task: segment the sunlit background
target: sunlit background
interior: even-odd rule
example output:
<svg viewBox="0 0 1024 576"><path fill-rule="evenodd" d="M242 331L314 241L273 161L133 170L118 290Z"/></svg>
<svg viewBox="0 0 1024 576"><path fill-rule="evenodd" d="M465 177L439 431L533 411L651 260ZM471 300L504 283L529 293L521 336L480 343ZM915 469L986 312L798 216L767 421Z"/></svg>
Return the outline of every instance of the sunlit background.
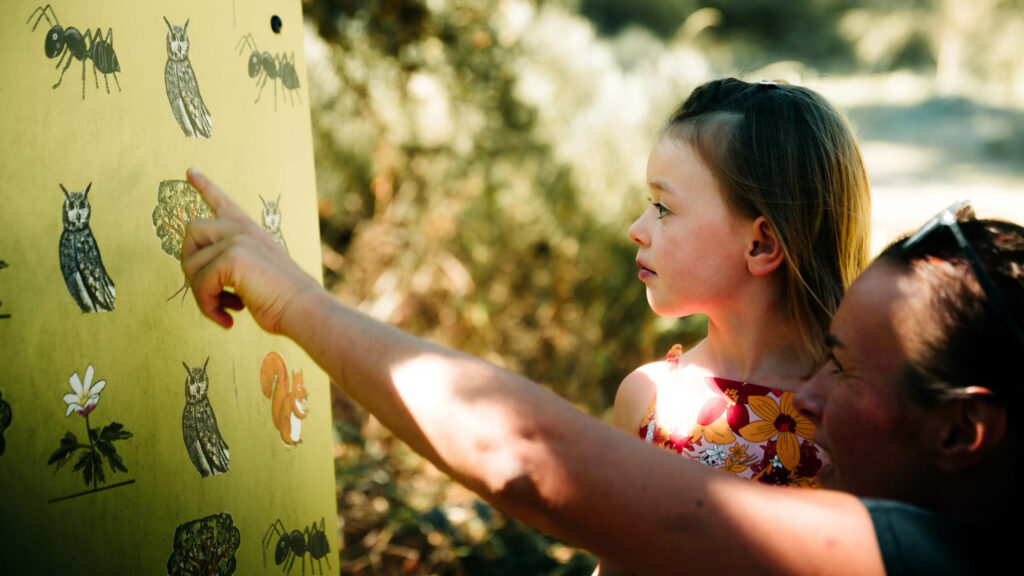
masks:
<svg viewBox="0 0 1024 576"><path fill-rule="evenodd" d="M704 333L701 319L660 321L648 310L625 229L645 206L644 166L654 135L671 110L699 83L721 76L788 81L817 89L847 114L859 137L872 185L874 251L955 200L969 197L980 215L1024 222L1024 57L1024 0L677 0L304 0L307 73L312 112L326 284L344 301L399 327L524 373L598 417L606 417L618 383L633 367L662 356L673 342L691 343ZM594 559L506 519L451 483L399 443L340 395L334 400L342 573L481 574L587 574Z"/></svg>

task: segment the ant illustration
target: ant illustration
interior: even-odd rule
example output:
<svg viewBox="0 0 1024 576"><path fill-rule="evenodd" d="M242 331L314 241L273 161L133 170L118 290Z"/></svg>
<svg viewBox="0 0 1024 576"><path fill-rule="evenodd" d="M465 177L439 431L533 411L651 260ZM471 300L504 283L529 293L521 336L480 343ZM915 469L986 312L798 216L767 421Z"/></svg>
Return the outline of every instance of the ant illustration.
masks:
<svg viewBox="0 0 1024 576"><path fill-rule="evenodd" d="M283 53L273 56L267 52L260 52L251 34L245 34L236 45L239 55L248 47L251 51L248 61L248 74L250 78L256 78L259 91L255 102L259 102L264 87L269 78L274 80L275 100L275 111L277 108L277 80L280 79L283 93L286 89L298 96L299 80L295 66L295 58L293 52L290 58ZM299 98L301 104L301 96Z"/></svg>
<svg viewBox="0 0 1024 576"><path fill-rule="evenodd" d="M88 28L83 34L75 27L62 28L56 14L50 4L43 7L38 7L29 15L26 25L39 13L32 28L33 33L44 16L51 27L47 34L44 47L46 56L50 59L60 56L56 68L60 67L67 55L67 61L54 88L55 89L61 84L64 74L75 59L82 61L82 99L85 100L85 64L87 59L92 59L96 88L98 89L97 69L103 74L107 93L110 93L107 74L113 75L119 92L121 91L116 73L120 71L119 63L113 47L112 29L108 28L107 37L103 38L101 29L97 27L94 35ZM53 21L49 20L52 14Z"/></svg>
<svg viewBox="0 0 1024 576"><path fill-rule="evenodd" d="M311 560L316 560L316 565L321 575L324 573L320 564L321 559L326 560L330 569L329 555L330 548L328 539L326 535L324 517L318 525L314 522L301 532L294 530L289 533L279 518L271 525L262 540L264 557L264 565L266 565L266 551L273 542L272 535L277 537L274 554L275 565L284 565L282 570L289 574L297 556L302 558L302 571L304 575L305 563L305 555L309 553Z"/></svg>

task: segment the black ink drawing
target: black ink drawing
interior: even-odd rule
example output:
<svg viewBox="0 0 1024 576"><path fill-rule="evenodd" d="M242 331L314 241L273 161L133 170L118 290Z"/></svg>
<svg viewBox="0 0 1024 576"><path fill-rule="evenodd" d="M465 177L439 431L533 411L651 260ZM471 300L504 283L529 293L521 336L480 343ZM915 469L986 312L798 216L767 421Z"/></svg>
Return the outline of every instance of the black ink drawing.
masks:
<svg viewBox="0 0 1024 576"><path fill-rule="evenodd" d="M165 68L165 89L173 115L186 136L194 138L210 138L212 133L212 122L209 111L201 97L195 74L189 59L190 42L187 33L188 20L181 26L174 26L164 17L168 30L166 38L167 60Z"/></svg>
<svg viewBox="0 0 1024 576"><path fill-rule="evenodd" d="M310 556L311 568L315 559L319 573L323 574L321 560L326 561L329 569L331 567L329 560L330 547L325 528L325 521L322 516L319 526L315 521L301 532L297 530L288 531L280 519L271 524L262 540L264 565L266 567L266 551L274 545L274 561L285 573L289 573L296 559L302 558L302 574L304 574L306 553Z"/></svg>
<svg viewBox="0 0 1024 576"><path fill-rule="evenodd" d="M72 471L82 471L84 483L92 488L87 491L54 499L49 502L54 502L106 489L133 483L131 480L100 488L106 481L103 462L105 457L112 473L128 472L114 445L115 442L131 438L132 434L124 428L123 424L115 421L100 428L91 426L89 415L98 407L100 395L106 386L105 379L93 382L94 370L90 363L85 372L84 382L75 371L68 380L73 391L64 395L63 400L67 407L65 417L75 413L84 418L88 443L81 443L73 432L68 431L60 441L60 445L49 458L47 465L56 465L55 472L69 462L75 454L79 454Z"/></svg>
<svg viewBox="0 0 1024 576"><path fill-rule="evenodd" d="M0 457L5 453L6 441L3 435L9 426L12 420L12 413L10 404L3 400L2 392L0 392Z"/></svg>
<svg viewBox="0 0 1024 576"><path fill-rule="evenodd" d="M221 436L213 410L207 395L209 383L207 372L208 357L201 368L191 368L183 362L187 375L185 383L185 405L182 415L182 430L184 443L192 463L203 478L229 471L229 453L227 445Z"/></svg>
<svg viewBox="0 0 1024 576"><path fill-rule="evenodd" d="M108 75L112 75L119 92L121 91L116 74L121 71L113 45L112 29L108 28L107 35L103 38L101 29L97 28L94 33L87 29L84 34L74 27L62 28L52 7L48 4L44 7L37 7L30 15L26 24L36 17L32 30L33 32L44 17L51 26L47 34L44 46L45 55L50 59L60 57L56 65L58 69L67 56L67 61L61 72L57 83L52 88L56 89L61 83L64 75L74 60L82 61L82 99L85 99L85 80L86 60L91 60L97 89L99 88L97 70L103 75L107 93L110 94Z"/></svg>
<svg viewBox="0 0 1024 576"><path fill-rule="evenodd" d="M280 199L280 194L275 201L268 202L259 196L262 204L261 209L261 224L264 229L268 231L275 241L288 253L288 249L281 229L281 215L279 203Z"/></svg>
<svg viewBox="0 0 1024 576"><path fill-rule="evenodd" d="M158 190L158 202L152 213L152 221L163 252L179 261L184 238L188 224L195 218L212 218L213 214L209 207L194 188L186 180L169 180L160 182ZM187 282L166 300L170 300L183 291L182 302L187 294Z"/></svg>
<svg viewBox="0 0 1024 576"><path fill-rule="evenodd" d="M8 313L0 313L0 319L6 319L10 318L10 314ZM0 270L1 270L8 267L7 263L3 261L0 261ZM2 302L0 302L0 305L2 305Z"/></svg>
<svg viewBox="0 0 1024 576"><path fill-rule="evenodd" d="M84 313L115 310L115 293L114 284L104 267L98 247L90 227L91 206L88 199L88 194L91 188L91 182L83 192L69 192L60 184L65 197L63 205L63 230L59 243L59 255L61 271L69 293Z"/></svg>
<svg viewBox="0 0 1024 576"><path fill-rule="evenodd" d="M260 52L251 34L245 34L236 45L241 55L247 47L251 50L248 60L248 74L250 78L256 78L258 93L255 102L259 102L264 87L268 80L273 80L274 84L275 104L275 111L277 107L277 81L280 80L282 87L282 94L288 94L290 103L294 105L293 94L298 98L301 105L301 97L298 90L300 86L298 75L296 70L294 53L289 57L283 53L273 56L267 52Z"/></svg>
<svg viewBox="0 0 1024 576"><path fill-rule="evenodd" d="M173 550L167 561L167 576L228 576L234 574L236 569L236 561L235 554L241 543L240 531L233 523L232 517L227 511L182 524L176 529L173 541Z"/></svg>

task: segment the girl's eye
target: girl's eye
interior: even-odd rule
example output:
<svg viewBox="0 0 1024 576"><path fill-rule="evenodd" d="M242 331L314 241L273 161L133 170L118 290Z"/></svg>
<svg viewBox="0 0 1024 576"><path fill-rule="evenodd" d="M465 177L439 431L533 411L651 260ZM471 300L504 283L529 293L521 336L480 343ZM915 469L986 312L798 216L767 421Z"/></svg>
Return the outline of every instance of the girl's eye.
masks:
<svg viewBox="0 0 1024 576"><path fill-rule="evenodd" d="M665 205L660 202L653 202L652 200L651 205L655 207L658 213L658 219L661 219L666 216L671 214L671 212Z"/></svg>

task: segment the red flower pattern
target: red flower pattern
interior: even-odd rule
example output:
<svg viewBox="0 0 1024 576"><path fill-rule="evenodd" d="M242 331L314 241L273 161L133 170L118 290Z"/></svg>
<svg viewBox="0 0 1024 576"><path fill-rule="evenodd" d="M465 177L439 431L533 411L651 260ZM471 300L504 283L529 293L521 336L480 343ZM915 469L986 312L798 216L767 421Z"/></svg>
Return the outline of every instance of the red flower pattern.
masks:
<svg viewBox="0 0 1024 576"><path fill-rule="evenodd" d="M708 388L718 394L706 402L699 413L697 422L701 425L708 425L721 417L724 413L731 429L736 433L750 422L747 405L751 396L764 396L774 392L778 397L782 392L762 386L714 377L708 377L707 382Z"/></svg>
<svg viewBox="0 0 1024 576"><path fill-rule="evenodd" d="M706 450L716 450L727 458L707 458L711 465L740 477L750 478L766 484L818 487L816 476L824 465L822 452L808 437L813 434L813 426L798 415L791 414L792 392L715 377L708 377L705 384L712 395L701 407L693 430L665 429L658 420L657 397L652 401L639 430L639 436L647 441L699 461ZM771 437L763 433L760 443L740 434L740 430L752 424L772 432ZM671 369L678 369L680 350L675 347L666 356ZM708 435L708 428L714 425L723 433L728 429L736 433L734 438L728 439L729 434ZM778 452L779 437L787 441L786 450L781 457ZM762 419L770 416L770 427ZM752 407L750 398L757 398ZM749 437L752 428L747 428Z"/></svg>

